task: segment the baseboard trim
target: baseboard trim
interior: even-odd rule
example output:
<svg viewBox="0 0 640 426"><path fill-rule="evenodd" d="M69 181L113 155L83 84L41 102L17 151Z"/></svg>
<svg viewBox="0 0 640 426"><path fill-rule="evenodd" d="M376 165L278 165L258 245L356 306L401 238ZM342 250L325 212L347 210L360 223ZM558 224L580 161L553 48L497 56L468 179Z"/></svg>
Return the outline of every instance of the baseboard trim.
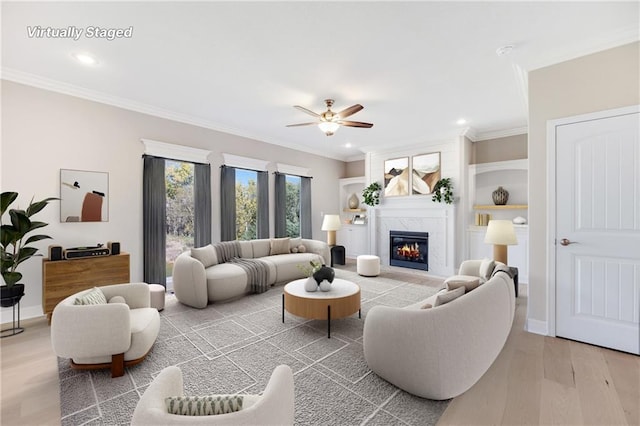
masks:
<svg viewBox="0 0 640 426"><path fill-rule="evenodd" d="M30 307L21 307L20 312L20 320L26 320L44 316L41 306L32 306ZM0 324L4 325L8 324L12 324L13 318L12 307L2 308L0 316ZM18 314L16 305L16 318Z"/></svg>
<svg viewBox="0 0 640 426"><path fill-rule="evenodd" d="M533 319L527 319L526 324L526 331L532 333L546 336L548 333L548 325L546 321L542 321Z"/></svg>

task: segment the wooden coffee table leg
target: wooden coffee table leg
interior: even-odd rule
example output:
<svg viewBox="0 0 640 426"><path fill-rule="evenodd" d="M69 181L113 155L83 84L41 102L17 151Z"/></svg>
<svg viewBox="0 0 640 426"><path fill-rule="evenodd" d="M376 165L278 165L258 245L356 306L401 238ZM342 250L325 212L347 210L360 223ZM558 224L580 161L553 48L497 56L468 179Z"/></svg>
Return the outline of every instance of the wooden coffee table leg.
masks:
<svg viewBox="0 0 640 426"><path fill-rule="evenodd" d="M330 328L331 314L330 305L328 305L327 308L327 314L328 332L328 338L330 338Z"/></svg>

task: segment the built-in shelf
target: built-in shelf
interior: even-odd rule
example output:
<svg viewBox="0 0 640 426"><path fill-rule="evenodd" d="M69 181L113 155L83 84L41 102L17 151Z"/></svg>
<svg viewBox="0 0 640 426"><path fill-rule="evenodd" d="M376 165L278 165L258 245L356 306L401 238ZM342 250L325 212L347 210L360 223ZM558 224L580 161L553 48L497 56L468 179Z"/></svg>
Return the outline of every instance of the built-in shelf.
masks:
<svg viewBox="0 0 640 426"><path fill-rule="evenodd" d="M528 209L528 205L524 204L513 204L511 205L474 205L473 208L475 210L505 210L524 209Z"/></svg>
<svg viewBox="0 0 640 426"><path fill-rule="evenodd" d="M368 210L361 208L352 209L346 208L342 210L345 212L358 213L365 212Z"/></svg>

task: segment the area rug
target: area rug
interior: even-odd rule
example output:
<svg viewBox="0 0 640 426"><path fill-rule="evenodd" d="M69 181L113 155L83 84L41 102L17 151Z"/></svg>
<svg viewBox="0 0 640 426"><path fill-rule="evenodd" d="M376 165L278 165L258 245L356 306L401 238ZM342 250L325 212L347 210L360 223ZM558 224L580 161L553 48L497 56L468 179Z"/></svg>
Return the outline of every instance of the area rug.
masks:
<svg viewBox="0 0 640 426"><path fill-rule="evenodd" d="M336 269L336 276L360 284L362 300L362 320L356 314L348 318L331 321L331 339L327 338L326 321L306 320L287 313L282 324L282 285L275 286L263 294L246 296L233 302L211 305L201 310L181 305L172 294L167 296L166 307L161 313L161 327L159 336L151 352L141 364L126 369L124 377L112 379L108 370L87 372L70 369L68 359L59 359L62 425L128 425L139 398L156 375L166 366L177 365L183 371L186 395L202 395L216 393L258 393L263 390L274 368L280 364L288 364L294 372L295 398L295 424L300 425L434 425L447 406L449 401L434 401L416 397L393 386L370 371L364 359L362 342L363 326L368 310L374 305L405 306L428 297L436 292L443 280L424 275L386 271L374 278L362 277L348 269Z"/></svg>

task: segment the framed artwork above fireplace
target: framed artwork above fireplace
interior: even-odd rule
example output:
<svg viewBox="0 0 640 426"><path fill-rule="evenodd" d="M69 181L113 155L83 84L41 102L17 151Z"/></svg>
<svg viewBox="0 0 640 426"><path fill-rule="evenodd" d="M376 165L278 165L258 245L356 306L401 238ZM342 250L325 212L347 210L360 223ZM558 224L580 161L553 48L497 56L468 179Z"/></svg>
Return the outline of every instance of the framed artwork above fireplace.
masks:
<svg viewBox="0 0 640 426"><path fill-rule="evenodd" d="M412 194L415 195L422 195L431 194L435 185L441 177L440 152L433 152L435 153L430 153L413 156L411 165L412 171L411 178Z"/></svg>

